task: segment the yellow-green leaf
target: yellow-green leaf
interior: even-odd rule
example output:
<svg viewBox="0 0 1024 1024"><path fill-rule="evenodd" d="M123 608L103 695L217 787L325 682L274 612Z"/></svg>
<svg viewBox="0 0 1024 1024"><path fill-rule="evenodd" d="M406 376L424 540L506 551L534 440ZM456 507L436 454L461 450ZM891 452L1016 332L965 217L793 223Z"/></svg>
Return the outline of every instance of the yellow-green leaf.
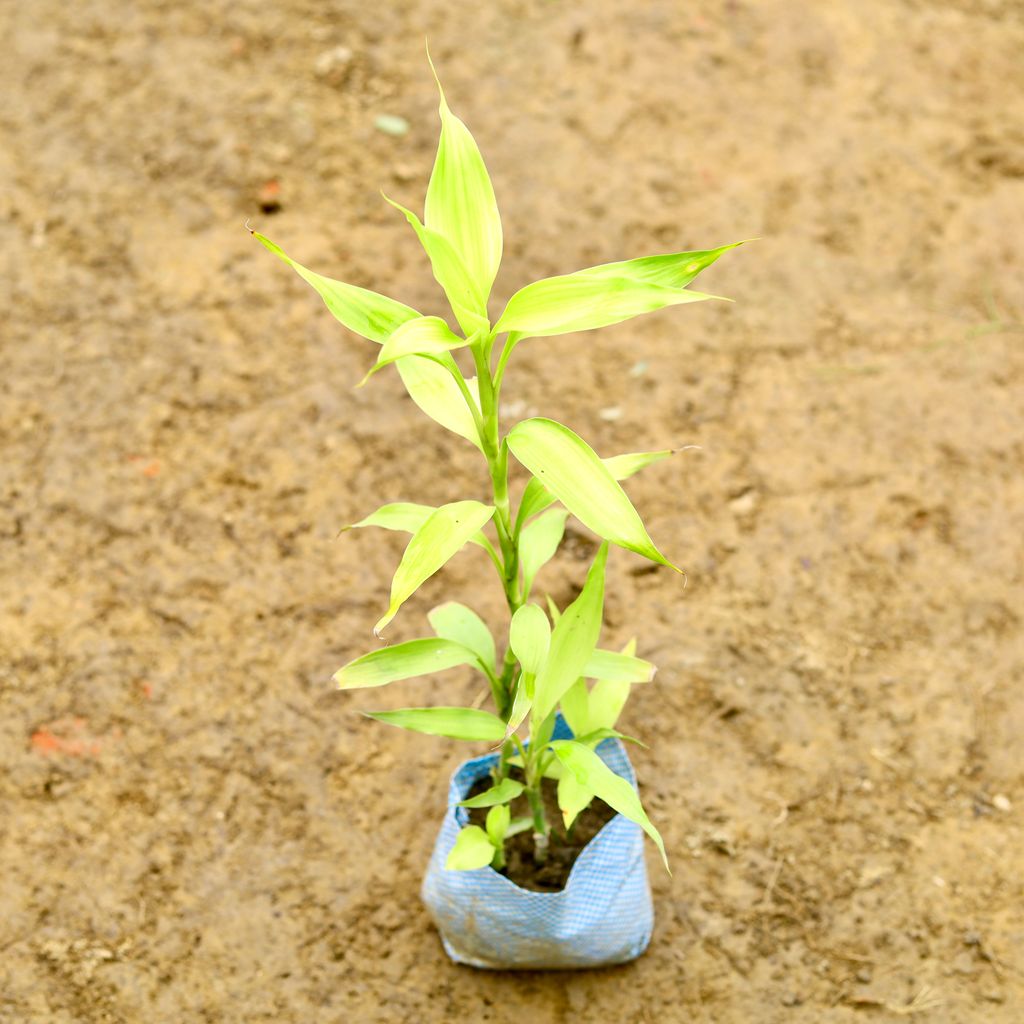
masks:
<svg viewBox="0 0 1024 1024"><path fill-rule="evenodd" d="M479 531L494 513L494 507L468 500L442 505L429 517L411 538L392 582L390 603L387 611L375 625L374 632L378 635L392 620L401 606L418 588L422 583L436 572Z"/></svg>
<svg viewBox="0 0 1024 1024"><path fill-rule="evenodd" d="M485 305L502 256L502 227L492 185L478 146L464 123L450 111L439 81L441 133L435 162L426 194L424 217L425 225L445 237L459 256L483 299Z"/></svg>
<svg viewBox="0 0 1024 1024"><path fill-rule="evenodd" d="M459 387L448 370L430 359L420 356L409 356L399 359L395 364L407 391L415 404L428 416L446 428L468 440L482 450L482 446L473 415ZM465 380L471 396L479 408L476 377Z"/></svg>
<svg viewBox="0 0 1024 1024"><path fill-rule="evenodd" d="M310 270L293 260L277 245L261 234L252 232L255 238L292 268L318 292L332 314L347 328L371 341L382 343L404 323L420 316L417 311L394 300L374 292L325 277Z"/></svg>
<svg viewBox="0 0 1024 1024"><path fill-rule="evenodd" d="M619 813L640 825L654 841L668 871L668 862L662 838L647 816L636 791L629 781L614 773L593 750L582 744L571 740L554 741L551 745L561 763L572 772L580 786L588 789Z"/></svg>
<svg viewBox="0 0 1024 1024"><path fill-rule="evenodd" d="M510 647L526 673L536 676L547 657L552 635L551 628L547 617L537 604L528 603L518 608L511 620L509 638Z"/></svg>
<svg viewBox="0 0 1024 1024"><path fill-rule="evenodd" d="M558 781L557 790L557 801L563 818L563 822L566 829L570 828L578 815L590 804L594 796L592 791L580 783L571 771L563 771Z"/></svg>
<svg viewBox="0 0 1024 1024"><path fill-rule="evenodd" d="M554 555L563 537L567 512L563 509L551 509L526 525L520 536L519 544L520 564L523 575L523 592L526 596L530 593L536 574Z"/></svg>
<svg viewBox="0 0 1024 1024"><path fill-rule="evenodd" d="M620 481L628 478L647 466L670 456L683 449L668 449L651 452L628 453L607 458L601 460L616 481ZM517 531L533 516L541 512L552 504L556 499L536 477L532 477L524 490L517 515L516 526Z"/></svg>
<svg viewBox="0 0 1024 1024"><path fill-rule="evenodd" d="M401 728L425 734L470 741L498 742L504 737L505 723L495 715L482 710L457 707L430 707L426 708L409 708L377 712L363 712L367 717Z"/></svg>
<svg viewBox="0 0 1024 1024"><path fill-rule="evenodd" d="M450 601L433 608L428 614L428 621L438 636L463 645L476 653L484 664L489 667L493 673L496 669L496 656L494 640L488 627L478 615L466 606L454 601Z"/></svg>
<svg viewBox="0 0 1024 1024"><path fill-rule="evenodd" d="M340 689L370 688L386 685L392 682L432 673L459 666L477 664L478 658L475 652L460 644L444 639L425 638L409 641L377 650L355 659L337 671L333 677Z"/></svg>
<svg viewBox="0 0 1024 1024"><path fill-rule="evenodd" d="M532 714L534 722L541 722L551 713L566 691L581 675L596 646L601 631L604 590L604 580L608 549L607 543L603 543L592 565L581 593L564 611L552 631L549 652L535 680Z"/></svg>
<svg viewBox="0 0 1024 1024"><path fill-rule="evenodd" d="M490 807L500 804L507 804L520 795L525 789L524 785L516 780L506 777L500 783L473 797L459 802L458 806L470 808L483 808Z"/></svg>
<svg viewBox="0 0 1024 1024"><path fill-rule="evenodd" d="M469 336L488 326L486 312L486 297L467 269L459 253L445 236L421 223L414 213L385 196L386 201L402 212L416 233L430 261L434 277L441 286L464 333Z"/></svg>
<svg viewBox="0 0 1024 1024"><path fill-rule="evenodd" d="M743 244L742 241L725 245L711 250L691 251L649 256L595 266L578 272L578 275L600 278L614 278L625 277L648 283L677 289L686 287L701 272L713 263L724 253Z"/></svg>
<svg viewBox="0 0 1024 1024"><path fill-rule="evenodd" d="M473 870L487 867L494 858L495 848L485 831L476 825L469 825L462 829L457 836L456 841L446 860L446 870Z"/></svg>
<svg viewBox="0 0 1024 1024"><path fill-rule="evenodd" d="M403 357L417 355L434 355L448 352L470 345L470 340L456 336L439 316L426 316L407 321L398 327L384 342L376 363L361 383L365 383L377 371Z"/></svg>
<svg viewBox="0 0 1024 1024"><path fill-rule="evenodd" d="M545 337L593 329L621 322L642 314L669 306L706 300L718 297L684 289L671 288L628 277L603 277L582 273L544 279L530 284L513 295L495 327L496 333L516 332L525 337Z"/></svg>
<svg viewBox="0 0 1024 1024"><path fill-rule="evenodd" d="M652 663L626 654L595 648L581 675L589 678L628 683L644 683L652 681L657 669Z"/></svg>
<svg viewBox="0 0 1024 1024"><path fill-rule="evenodd" d="M579 436L563 425L545 418L532 418L517 424L508 435L507 445L516 457L573 515L604 539L640 554L660 564L675 568L653 544L639 516L624 491L594 451Z"/></svg>

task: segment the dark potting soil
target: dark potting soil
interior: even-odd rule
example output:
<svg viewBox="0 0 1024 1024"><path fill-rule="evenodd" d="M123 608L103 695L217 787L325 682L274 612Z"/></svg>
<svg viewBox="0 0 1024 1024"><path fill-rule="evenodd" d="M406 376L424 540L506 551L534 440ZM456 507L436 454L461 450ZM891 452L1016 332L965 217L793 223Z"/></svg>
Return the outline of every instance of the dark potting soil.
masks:
<svg viewBox="0 0 1024 1024"><path fill-rule="evenodd" d="M501 872L522 888L542 892L555 892L564 889L574 863L585 847L617 813L598 797L577 817L569 833L565 830L557 799L557 783L545 778L542 782L542 793L545 811L551 828L547 857L544 863L538 864L534 859L533 830L529 829L505 840L506 865ZM512 819L530 816L530 810L526 796L519 796L510 805ZM493 785L492 777L484 776L475 783L466 796L471 797L483 792ZM470 823L484 827L489 808L470 808ZM509 773L516 778L518 768Z"/></svg>

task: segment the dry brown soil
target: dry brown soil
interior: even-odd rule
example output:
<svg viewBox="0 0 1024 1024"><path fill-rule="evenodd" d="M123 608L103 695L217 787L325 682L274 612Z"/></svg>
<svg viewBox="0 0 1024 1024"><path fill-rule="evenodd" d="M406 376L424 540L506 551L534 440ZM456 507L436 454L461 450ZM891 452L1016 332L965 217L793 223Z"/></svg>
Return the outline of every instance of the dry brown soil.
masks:
<svg viewBox="0 0 1024 1024"><path fill-rule="evenodd" d="M5 87L0 113L0 951L2 1022L587 1022L728 1024L1024 1021L1024 551L1024 10L1018 0L716 0L700 4L493 0L487 3L221 0L9 0L0 7ZM688 443L703 446L649 470L628 486L660 546L689 569L689 587L620 550L612 557L605 641L622 645L634 632L661 672L629 705L622 726L651 744L633 758L672 857L672 878L649 856L658 920L650 952L631 967L571 975L477 973L448 963L416 895L455 763L467 749L363 720L357 709L474 699L475 683L459 674L364 695L332 691L330 672L371 645L402 538L336 530L392 498L439 502L487 494L474 449L418 415L393 374L352 390L374 355L242 229L248 217L309 265L437 312L441 301L407 226L376 192L419 206L437 134L436 99L421 45L428 35L452 103L478 135L502 204L507 241L496 301L529 279L611 259L762 236L706 273L700 284L739 301L669 310L604 332L522 344L508 380L506 420L536 411L569 422L605 454ZM424 611L444 597L471 599L500 627L502 601L480 551L463 553L401 612L392 639L424 633ZM543 587L565 601L594 547L580 528L544 575ZM374 128L381 113L408 119L403 137Z"/></svg>

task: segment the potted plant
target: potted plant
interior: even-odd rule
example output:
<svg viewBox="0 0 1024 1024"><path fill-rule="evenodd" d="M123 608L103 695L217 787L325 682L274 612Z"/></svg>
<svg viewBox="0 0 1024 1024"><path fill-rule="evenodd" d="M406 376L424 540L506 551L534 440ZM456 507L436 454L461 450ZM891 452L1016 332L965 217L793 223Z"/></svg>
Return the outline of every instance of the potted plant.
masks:
<svg viewBox="0 0 1024 1024"><path fill-rule="evenodd" d="M520 342L612 325L655 309L712 298L686 286L733 245L615 262L533 282L516 292L496 320L489 319L488 298L502 254L502 226L489 177L474 138L440 95L440 143L426 195L424 219L389 199L411 224L451 305L454 324L368 290L321 276L300 265L262 234L252 233L316 289L333 315L348 329L380 346L365 379L391 365L422 412L478 449L489 480L487 497L457 500L436 508L412 502L388 503L352 527L379 527L412 535L391 583L390 602L373 629L379 639L407 599L468 543L483 548L495 568L510 614L500 651L488 626L471 608L449 601L428 613L432 636L381 647L348 663L334 675L341 689L370 688L466 665L485 679L494 706L410 708L366 714L391 726L484 745L487 751L463 763L452 776L448 807L423 886L423 897L453 960L488 968L582 967L624 962L643 953L651 934L652 907L643 854L643 832L652 838L668 868L661 837L643 809L617 721L632 686L652 680L655 666L636 656L633 643L620 653L599 648L606 567L610 544L675 570L651 539L619 481L672 454L670 449L602 458L573 430L549 418L530 417L505 431L499 421L499 402L507 369ZM564 608L536 599L536 575L556 552L570 514L602 540L578 597ZM509 467L513 458L530 476L516 502L510 493ZM476 375L464 374L455 354L472 363Z"/></svg>

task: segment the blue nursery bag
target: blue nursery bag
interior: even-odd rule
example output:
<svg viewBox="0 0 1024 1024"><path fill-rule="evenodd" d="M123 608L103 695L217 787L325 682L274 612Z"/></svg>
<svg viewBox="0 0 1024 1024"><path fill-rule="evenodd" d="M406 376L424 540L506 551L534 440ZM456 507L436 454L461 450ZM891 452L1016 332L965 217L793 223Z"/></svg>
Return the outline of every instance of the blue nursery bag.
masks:
<svg viewBox="0 0 1024 1024"><path fill-rule="evenodd" d="M498 758L494 753L464 762L451 777L448 806L422 886L422 897L438 928L447 954L455 962L488 969L545 969L588 968L628 962L643 953L649 942L653 925L653 910L644 857L643 829L619 813L587 844L573 865L565 888L555 893L525 890L490 867L467 871L446 870L445 863L461 828L470 822L468 809L457 807L478 780L488 775ZM621 741L609 738L599 745L596 752L605 764L636 787L635 775ZM571 733L559 716L554 738L571 738Z"/></svg>

